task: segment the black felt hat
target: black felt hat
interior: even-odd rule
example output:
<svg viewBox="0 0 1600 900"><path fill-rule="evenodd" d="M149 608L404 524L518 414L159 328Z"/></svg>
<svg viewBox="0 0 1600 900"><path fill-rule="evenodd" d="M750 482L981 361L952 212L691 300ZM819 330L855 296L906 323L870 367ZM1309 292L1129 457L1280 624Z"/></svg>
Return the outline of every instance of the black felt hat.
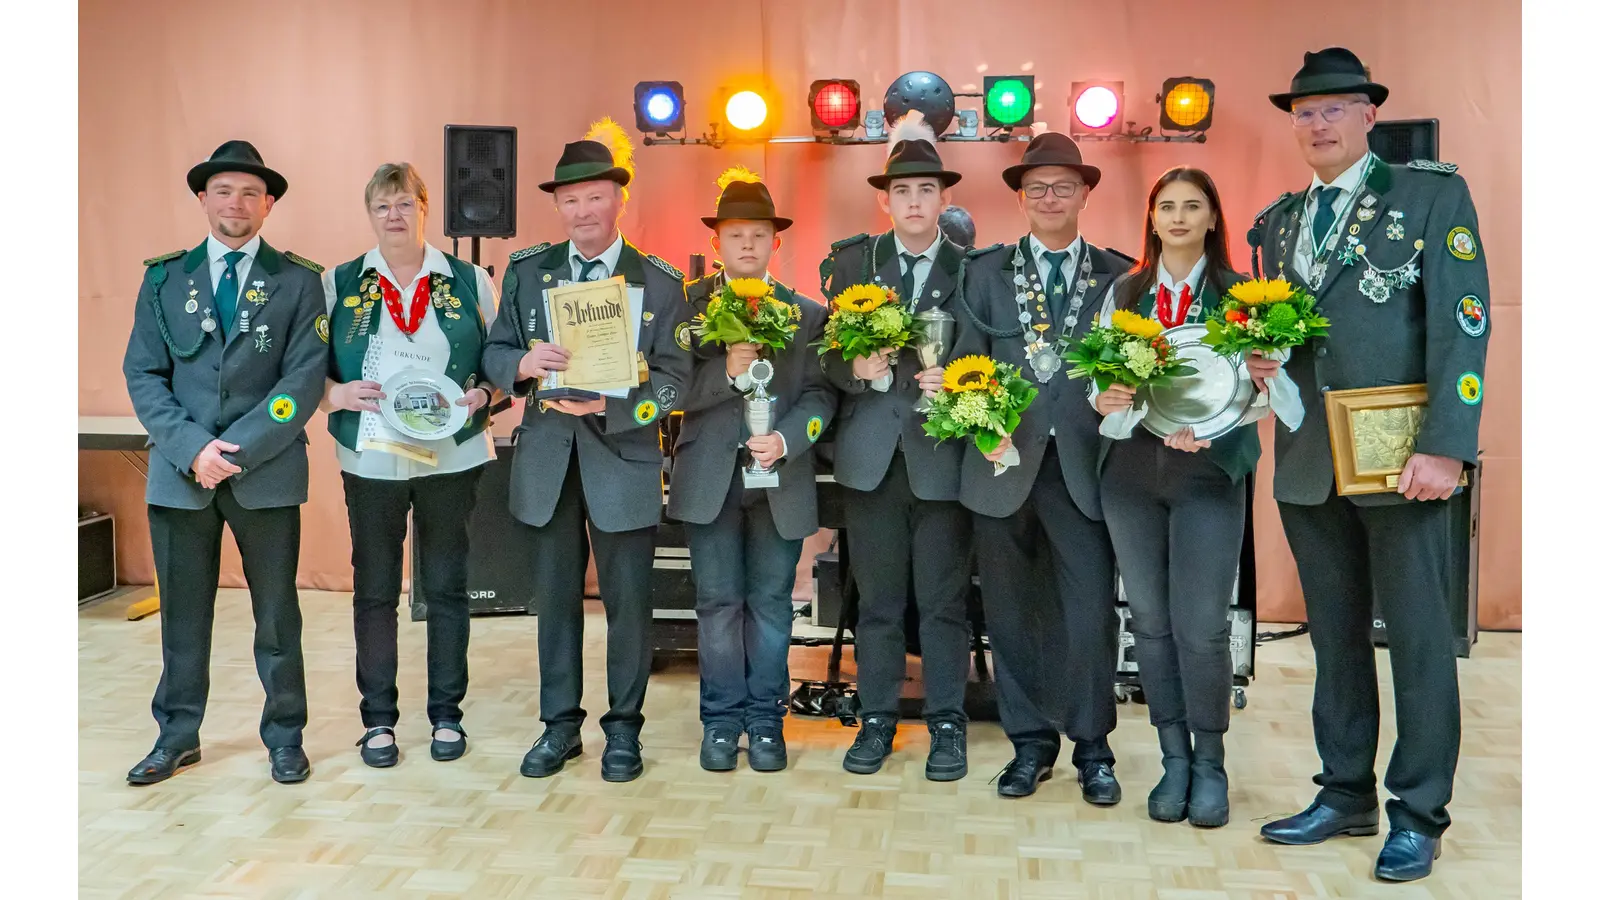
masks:
<svg viewBox="0 0 1600 900"><path fill-rule="evenodd" d="M889 154L883 173L867 177L869 184L880 190L886 189L890 181L898 178L927 177L937 178L947 188L959 182L962 177L959 173L946 170L932 142L918 138L899 141Z"/></svg>
<svg viewBox="0 0 1600 900"><path fill-rule="evenodd" d="M266 184L268 195L275 199L281 198L287 192L287 181L283 176L265 165L260 154L251 143L240 140L231 140L219 146L209 159L191 168L187 175L187 184L193 193L198 194L205 191L207 183L212 176L224 172L239 172L254 175L263 179Z"/></svg>
<svg viewBox="0 0 1600 900"><path fill-rule="evenodd" d="M713 229L724 220L763 220L772 222L775 231L780 232L792 226L792 219L776 216L775 205L765 183L737 180L729 183L719 197L715 216L701 216L702 223Z"/></svg>
<svg viewBox="0 0 1600 900"><path fill-rule="evenodd" d="M1086 186L1091 189L1095 188L1101 179L1101 170L1095 166L1084 164L1081 152L1076 142L1069 136L1055 132L1046 132L1036 136L1030 140L1019 163L1003 170L1002 179L1013 190L1020 190L1022 175L1030 169L1048 166L1060 166L1075 169L1083 178Z"/></svg>
<svg viewBox="0 0 1600 900"><path fill-rule="evenodd" d="M1363 64L1353 52L1340 46L1305 53L1303 65L1293 78L1288 92L1269 95L1269 100L1277 107L1286 112L1292 111L1293 101L1308 96L1343 94L1365 94L1374 107L1383 105L1389 93L1387 88L1370 80Z"/></svg>
<svg viewBox="0 0 1600 900"><path fill-rule="evenodd" d="M560 186L598 180L611 180L622 186L629 185L632 175L625 169L616 165L611 152L604 144L593 140L581 140L566 144L554 170L553 178L537 185L542 192L553 193L555 188Z"/></svg>

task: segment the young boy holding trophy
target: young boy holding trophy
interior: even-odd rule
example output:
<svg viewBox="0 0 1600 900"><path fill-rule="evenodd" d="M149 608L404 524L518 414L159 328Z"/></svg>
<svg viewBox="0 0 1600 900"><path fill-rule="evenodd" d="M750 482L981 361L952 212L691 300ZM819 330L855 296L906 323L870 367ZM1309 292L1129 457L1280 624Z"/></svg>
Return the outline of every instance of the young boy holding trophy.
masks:
<svg viewBox="0 0 1600 900"><path fill-rule="evenodd" d="M788 652L793 615L792 592L803 540L819 527L811 447L836 411L836 396L824 378L814 347L826 321L826 308L770 277L768 266L791 219L777 216L769 191L753 172L734 166L717 179L720 193L715 215L701 218L713 231L712 246L722 260L722 270L687 285L687 299L697 315L691 326L695 348L694 370L683 405L684 421L676 443L667 514L685 523L696 584L703 737L699 763L708 771L733 771L741 732L748 736L749 765L757 771L780 771L788 765L782 723L789 696Z"/></svg>

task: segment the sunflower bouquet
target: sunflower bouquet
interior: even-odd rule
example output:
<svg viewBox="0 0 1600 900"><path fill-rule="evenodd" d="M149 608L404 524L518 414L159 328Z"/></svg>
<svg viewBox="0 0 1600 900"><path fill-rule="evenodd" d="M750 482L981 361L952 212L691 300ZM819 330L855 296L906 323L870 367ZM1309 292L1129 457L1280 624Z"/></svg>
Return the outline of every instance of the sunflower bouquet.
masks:
<svg viewBox="0 0 1600 900"><path fill-rule="evenodd" d="M819 355L835 350L840 351L845 361L871 355L881 349L898 349L906 345L911 338L912 315L901 306L895 291L877 284L859 284L841 291L833 300L832 309L818 348Z"/></svg>
<svg viewBox="0 0 1600 900"><path fill-rule="evenodd" d="M1330 321L1316 313L1316 300L1310 293L1280 278L1272 280L1259 279L1241 282L1233 286L1209 317L1204 342L1226 356L1247 354L1256 349L1269 356L1305 343L1308 338L1326 336Z"/></svg>
<svg viewBox="0 0 1600 900"><path fill-rule="evenodd" d="M932 397L923 429L926 433L939 441L970 436L979 450L986 454L994 452L1005 437L1014 433L1020 423L1021 415L1039 394L1038 388L1021 375L1017 366L998 362L986 356L967 356L947 363L944 371L942 389ZM997 463L997 475L1004 467Z"/></svg>
<svg viewBox="0 0 1600 900"><path fill-rule="evenodd" d="M751 278L728 279L717 293L709 298L705 311L695 317L691 330L701 342L726 344L747 343L782 349L798 328L801 318L799 306L778 300L771 285L763 279Z"/></svg>
<svg viewBox="0 0 1600 900"><path fill-rule="evenodd" d="M1092 377L1101 392L1116 382L1136 389L1145 385L1160 384L1175 377L1195 374L1197 370L1178 357L1165 337L1161 323L1126 310L1113 311L1110 325L1095 325L1080 339L1071 343L1062 358L1075 367L1066 373L1071 378Z"/></svg>

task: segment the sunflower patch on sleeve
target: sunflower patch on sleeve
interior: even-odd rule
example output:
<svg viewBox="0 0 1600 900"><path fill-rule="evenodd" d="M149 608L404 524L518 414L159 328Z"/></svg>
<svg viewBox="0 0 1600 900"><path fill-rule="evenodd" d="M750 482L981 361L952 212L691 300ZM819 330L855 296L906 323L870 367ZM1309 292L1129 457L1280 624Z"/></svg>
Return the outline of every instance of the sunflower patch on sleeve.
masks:
<svg viewBox="0 0 1600 900"><path fill-rule="evenodd" d="M1482 386L1481 379L1477 373L1468 371L1462 374L1458 379L1457 385L1458 397L1463 403L1469 406L1476 406L1481 402L1482 392Z"/></svg>
<svg viewBox="0 0 1600 900"><path fill-rule="evenodd" d="M817 441L817 438L822 437L822 416L813 416L806 420L806 436L814 445Z"/></svg>
<svg viewBox="0 0 1600 900"><path fill-rule="evenodd" d="M297 410L297 406L293 398L287 394L280 394L271 398L269 402L269 415L276 423L287 423L294 419Z"/></svg>
<svg viewBox="0 0 1600 900"><path fill-rule="evenodd" d="M659 408L655 402L647 399L639 402L632 413L636 424L645 425L655 420L659 412Z"/></svg>

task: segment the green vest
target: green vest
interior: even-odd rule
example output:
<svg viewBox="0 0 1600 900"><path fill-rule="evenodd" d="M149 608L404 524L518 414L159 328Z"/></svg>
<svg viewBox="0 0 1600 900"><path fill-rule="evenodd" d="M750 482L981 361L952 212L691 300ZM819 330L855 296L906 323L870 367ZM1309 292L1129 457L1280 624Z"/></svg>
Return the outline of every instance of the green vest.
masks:
<svg viewBox="0 0 1600 900"><path fill-rule="evenodd" d="M331 349L329 377L339 384L360 379L371 333L378 328L378 317L385 314L376 270L362 268L366 254L337 267L334 274L335 303L328 322L328 337ZM476 383L488 329L478 302L476 272L472 265L446 253L454 277L442 278L436 273L431 276L435 316L451 347L446 374L465 390ZM350 410L337 410L328 415L328 430L340 444L355 452L361 414ZM483 431L490 417L487 404L476 412L453 437L459 445Z"/></svg>
<svg viewBox="0 0 1600 900"><path fill-rule="evenodd" d="M1256 423L1249 423L1213 440L1210 448L1198 451L1229 475L1232 481L1238 483L1255 468L1261 452L1261 447ZM1204 322L1220 301L1220 296L1215 285L1205 280L1199 299L1201 310L1190 320ZM1156 289L1152 288L1139 302L1138 312L1148 318L1155 318ZM1100 460L1102 466L1110 447L1110 440L1103 440Z"/></svg>

